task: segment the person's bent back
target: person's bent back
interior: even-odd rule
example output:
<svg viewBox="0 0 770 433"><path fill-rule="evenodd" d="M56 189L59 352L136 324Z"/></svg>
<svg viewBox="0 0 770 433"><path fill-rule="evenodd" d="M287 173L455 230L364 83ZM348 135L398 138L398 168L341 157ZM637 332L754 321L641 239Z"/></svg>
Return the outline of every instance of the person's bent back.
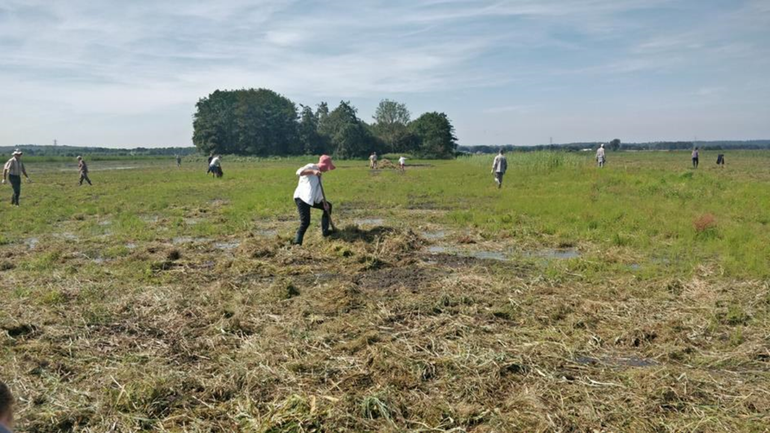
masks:
<svg viewBox="0 0 770 433"><path fill-rule="evenodd" d="M10 433L13 425L13 397L8 387L2 382L0 382L0 433Z"/></svg>

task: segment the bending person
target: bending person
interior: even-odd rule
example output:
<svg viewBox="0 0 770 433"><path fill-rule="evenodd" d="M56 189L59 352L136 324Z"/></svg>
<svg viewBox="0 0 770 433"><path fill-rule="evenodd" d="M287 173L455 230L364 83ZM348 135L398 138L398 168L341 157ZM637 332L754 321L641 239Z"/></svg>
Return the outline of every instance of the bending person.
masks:
<svg viewBox="0 0 770 433"><path fill-rule="evenodd" d="M330 214L332 210L332 204L325 200L321 184L321 177L322 173L335 169L330 156L326 155L322 155L319 160L318 164L308 164L297 170L296 174L299 178L298 184L293 197L298 210L300 221L300 225L297 231L293 244L302 245L305 234L311 222L311 208L314 208L323 210L322 223L322 232L323 236L328 236L332 233L329 228L330 222Z"/></svg>

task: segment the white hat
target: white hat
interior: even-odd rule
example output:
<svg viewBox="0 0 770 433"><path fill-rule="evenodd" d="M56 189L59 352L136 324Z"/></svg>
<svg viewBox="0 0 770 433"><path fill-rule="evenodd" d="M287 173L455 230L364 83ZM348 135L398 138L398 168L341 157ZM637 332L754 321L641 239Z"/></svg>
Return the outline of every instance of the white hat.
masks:
<svg viewBox="0 0 770 433"><path fill-rule="evenodd" d="M24 153L21 150L17 149L12 153L12 156L18 155L22 155Z"/></svg>
<svg viewBox="0 0 770 433"><path fill-rule="evenodd" d="M82 159L82 156L77 156L76 160L77 159Z"/></svg>
<svg viewBox="0 0 770 433"><path fill-rule="evenodd" d="M603 148L604 147L604 143L603 143L599 146Z"/></svg>

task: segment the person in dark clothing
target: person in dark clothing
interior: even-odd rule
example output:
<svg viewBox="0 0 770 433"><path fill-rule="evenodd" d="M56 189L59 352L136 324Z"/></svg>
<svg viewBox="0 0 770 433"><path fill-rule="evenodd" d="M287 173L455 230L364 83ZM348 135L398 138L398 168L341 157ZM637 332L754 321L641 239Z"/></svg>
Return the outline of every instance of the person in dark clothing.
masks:
<svg viewBox="0 0 770 433"><path fill-rule="evenodd" d="M80 155L77 158L78 162L78 166L80 175L79 185L83 186L82 185L84 180L90 185L92 185L92 183L89 178L88 175L88 169L87 165Z"/></svg>
<svg viewBox="0 0 770 433"><path fill-rule="evenodd" d="M24 165L21 160L23 152L17 149L13 153L11 159L6 162L3 171L2 185L6 183L6 178L10 181L13 191L11 204L13 205L20 206L19 202L21 190L21 175L23 174L30 183L32 181L27 174Z"/></svg>
<svg viewBox="0 0 770 433"><path fill-rule="evenodd" d="M322 232L323 236L327 236L331 234L330 225L330 215L332 211L332 204L325 200L321 183L321 173L335 169L330 156L326 155L322 155L318 164L308 164L297 170L296 174L299 178L298 186L295 190L293 198L297 207L300 219L300 225L297 231L293 243L297 245L302 245L305 234L311 222L311 208L323 210L322 223Z"/></svg>
<svg viewBox="0 0 770 433"><path fill-rule="evenodd" d="M214 153L212 152L208 158L207 167L207 174L212 173L212 175L216 176L216 174L212 172L212 170L211 163L214 158Z"/></svg>
<svg viewBox="0 0 770 433"><path fill-rule="evenodd" d="M13 409L14 399L9 389L6 384L0 381L0 433L11 433L14 421L13 416Z"/></svg>
<svg viewBox="0 0 770 433"><path fill-rule="evenodd" d="M718 154L717 162L716 162L718 166L724 167L725 163L725 161L724 154Z"/></svg>

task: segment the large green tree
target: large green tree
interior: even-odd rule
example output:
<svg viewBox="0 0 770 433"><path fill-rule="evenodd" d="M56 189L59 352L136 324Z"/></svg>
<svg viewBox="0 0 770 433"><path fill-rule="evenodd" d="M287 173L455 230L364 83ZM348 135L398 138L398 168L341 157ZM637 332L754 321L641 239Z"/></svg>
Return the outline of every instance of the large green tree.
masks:
<svg viewBox="0 0 770 433"><path fill-rule="evenodd" d="M429 112L422 115L414 121L410 123L409 128L417 137L418 142L415 153L424 158L453 158L457 148L457 140L454 134L454 128L445 113Z"/></svg>
<svg viewBox="0 0 770 433"><path fill-rule="evenodd" d="M366 157L370 152L379 150L377 141L367 124L357 117L357 110L349 102L341 101L339 106L329 113L319 124L319 132L329 139L334 155L339 158L347 158Z"/></svg>
<svg viewBox="0 0 770 433"><path fill-rule="evenodd" d="M194 127L193 142L203 153L214 152L218 153L258 155L260 156L297 154L302 152L301 144L298 139L296 107L292 101L268 89L250 89L246 90L224 91L218 90L196 103L197 110L194 116Z"/></svg>
<svg viewBox="0 0 770 433"><path fill-rule="evenodd" d="M376 135L384 144L385 150L391 152L413 152L417 143L416 136L409 130L408 125L410 121L411 115L405 104L386 99L380 102L373 117L374 121L373 130Z"/></svg>

